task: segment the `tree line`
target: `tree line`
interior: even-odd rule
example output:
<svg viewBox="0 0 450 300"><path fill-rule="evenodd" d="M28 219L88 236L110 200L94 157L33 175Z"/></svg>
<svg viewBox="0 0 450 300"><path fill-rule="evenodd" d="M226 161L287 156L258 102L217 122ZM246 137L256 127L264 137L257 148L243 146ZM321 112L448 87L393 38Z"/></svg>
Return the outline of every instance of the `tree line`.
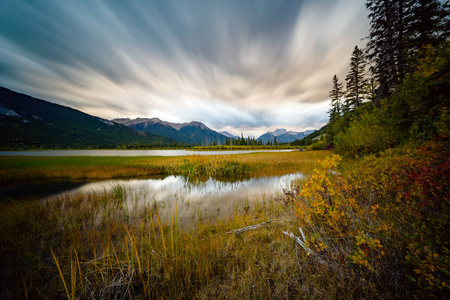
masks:
<svg viewBox="0 0 450 300"><path fill-rule="evenodd" d="M366 49L355 46L350 58L349 71L345 79L345 86L335 74L332 80L332 88L329 93L331 104L327 134L327 144L335 147L344 154L354 156L372 153L392 147L410 139L429 139L448 127L447 111L449 103L448 97L449 75L449 1L441 2L433 0L366 0L366 7L369 11L370 27Z"/></svg>

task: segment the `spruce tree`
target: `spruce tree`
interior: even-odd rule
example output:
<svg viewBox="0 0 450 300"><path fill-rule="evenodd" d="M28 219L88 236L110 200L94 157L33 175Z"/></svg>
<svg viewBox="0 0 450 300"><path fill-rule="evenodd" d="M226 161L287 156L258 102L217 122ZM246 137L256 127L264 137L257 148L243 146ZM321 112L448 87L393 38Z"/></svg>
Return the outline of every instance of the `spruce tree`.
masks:
<svg viewBox="0 0 450 300"><path fill-rule="evenodd" d="M408 25L405 40L406 44L406 53L411 64L416 64L418 57L422 59L425 55L425 47L430 46L435 47L447 39L449 34L449 17L448 13L438 0L408 0L407 7L409 13L405 20Z"/></svg>
<svg viewBox="0 0 450 300"><path fill-rule="evenodd" d="M367 46L367 57L373 64L371 70L379 84L378 93L379 97L384 98L389 96L395 91L395 86L402 82L406 74L414 71L414 65L425 56L425 47L430 46L435 47L447 39L450 35L449 12L448 0L442 5L438 0L367 0L366 7L369 11L370 24L369 39Z"/></svg>
<svg viewBox="0 0 450 300"><path fill-rule="evenodd" d="M365 84L366 86L365 73L366 61L362 50L355 46L354 50L351 57L350 64L350 70L346 78L347 89L346 94L345 107L345 111L359 107L364 99L365 93Z"/></svg>
<svg viewBox="0 0 450 300"><path fill-rule="evenodd" d="M330 123L333 123L341 116L342 112L342 98L344 95L343 87L343 83L339 81L337 75L333 75L333 84L332 89L329 93L329 96L331 100L331 108L329 112L330 114Z"/></svg>
<svg viewBox="0 0 450 300"><path fill-rule="evenodd" d="M367 45L367 58L374 63L371 71L374 75L376 80L379 84L379 89L378 93L381 98L387 97L392 93L394 88L401 80L404 75L405 65L404 53L405 41L405 33L407 29L406 22L408 13L406 0L367 0L366 7L369 11L370 24L371 26L368 37L369 41Z"/></svg>

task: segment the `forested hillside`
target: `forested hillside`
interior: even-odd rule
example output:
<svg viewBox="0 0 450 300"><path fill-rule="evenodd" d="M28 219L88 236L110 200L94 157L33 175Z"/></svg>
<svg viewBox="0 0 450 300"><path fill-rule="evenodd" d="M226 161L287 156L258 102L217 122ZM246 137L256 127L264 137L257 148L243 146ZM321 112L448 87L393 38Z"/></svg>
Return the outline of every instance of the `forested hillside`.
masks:
<svg viewBox="0 0 450 300"><path fill-rule="evenodd" d="M175 144L174 140L153 134L138 132L132 129L101 118L95 117L74 109L38 99L0 87L0 149L42 149L55 148L59 149L76 148L115 148L125 146L142 147L152 147Z"/></svg>

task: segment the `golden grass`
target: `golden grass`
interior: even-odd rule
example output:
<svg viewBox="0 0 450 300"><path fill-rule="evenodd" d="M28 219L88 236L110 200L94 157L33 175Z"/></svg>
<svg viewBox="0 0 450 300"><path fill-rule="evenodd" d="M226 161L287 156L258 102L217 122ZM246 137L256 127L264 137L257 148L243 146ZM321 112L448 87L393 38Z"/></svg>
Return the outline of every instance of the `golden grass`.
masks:
<svg viewBox="0 0 450 300"><path fill-rule="evenodd" d="M40 297L44 296L52 299L65 298L86 298L107 299L116 297L172 299L181 298L285 298L303 288L297 266L302 257L290 239L282 235L281 229L293 228L292 219L278 202L264 201L226 219L210 221L196 220L188 227L179 228L177 224L177 207L173 208L172 220L164 224L159 217L157 205L130 211L129 217L123 213L126 209L124 202L119 201L115 192L108 194L77 195L44 202L35 200L0 204L4 216L0 221L0 247L4 253L0 259L2 270L0 281L6 283L1 294L2 298ZM235 234L232 230L255 224L263 224L259 229Z"/></svg>
<svg viewBox="0 0 450 300"><path fill-rule="evenodd" d="M160 215L165 204L154 203L132 208L127 207L126 193L119 185L109 193L91 193L61 197L46 201L37 200L0 202L0 248L3 252L0 256L0 299L37 298L61 299L68 298L119 299L126 298L149 299L330 299L413 298L420 296L426 298L429 289L419 289L406 275L417 272L405 262L413 244L402 244L409 239L424 237L410 229L414 222L404 222L405 202L386 202L396 189L391 187L394 176L384 176L384 170L393 168L396 175L395 159L373 157L360 164L354 163L355 171L339 176L330 171L333 160L323 161L324 165L300 191L289 192L284 203L265 199L258 202L243 202L226 218L212 220L196 216L179 226L176 202L172 208L172 217L163 219ZM312 172L314 159L328 152L303 153L261 153L221 158L237 160L246 166L246 173L259 175L279 172ZM131 161L138 166L143 166L146 162L174 167L182 165L184 158L138 158ZM288 230L300 237L299 225L303 228L307 247L314 252L310 255L294 240L284 235L283 231ZM424 257L435 263L441 258L441 265L417 263L424 266L448 268L448 253ZM439 241L437 234L423 248L428 251L432 242ZM433 295L445 295L449 289L444 286ZM448 207L437 220L448 220ZM205 164L219 158L206 157L199 159ZM393 226L380 228L379 222L392 222ZM386 184L387 188L377 188L380 180ZM446 227L439 228L438 234L447 231ZM292 206L294 210L287 210L283 204ZM441 281L446 284L448 277L441 277ZM399 227L399 232L389 233ZM422 168L422 160L416 164Z"/></svg>
<svg viewBox="0 0 450 300"><path fill-rule="evenodd" d="M77 179L98 179L121 178L131 178L155 175L182 174L185 160L190 157L181 156L177 157L0 157L0 183L13 182L40 179L54 179L58 178ZM238 161L245 170L245 174L253 177L288 174L298 172L308 174L312 172L314 161L330 155L329 151L310 151L306 152L265 152L235 155L201 156L202 161L207 165L216 161Z"/></svg>

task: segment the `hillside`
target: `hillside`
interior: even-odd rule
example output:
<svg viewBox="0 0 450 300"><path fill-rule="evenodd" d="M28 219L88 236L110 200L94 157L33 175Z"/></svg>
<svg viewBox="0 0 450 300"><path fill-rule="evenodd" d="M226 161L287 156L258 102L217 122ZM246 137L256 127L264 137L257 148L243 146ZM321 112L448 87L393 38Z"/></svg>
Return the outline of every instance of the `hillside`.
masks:
<svg viewBox="0 0 450 300"><path fill-rule="evenodd" d="M91 147L95 148L108 147L116 147L123 144L132 144L137 145L141 144L150 145L167 144L175 141L149 133L140 133L125 126L110 121L95 117L74 109L38 99L0 87L0 142L2 149L53 148L80 148Z"/></svg>

